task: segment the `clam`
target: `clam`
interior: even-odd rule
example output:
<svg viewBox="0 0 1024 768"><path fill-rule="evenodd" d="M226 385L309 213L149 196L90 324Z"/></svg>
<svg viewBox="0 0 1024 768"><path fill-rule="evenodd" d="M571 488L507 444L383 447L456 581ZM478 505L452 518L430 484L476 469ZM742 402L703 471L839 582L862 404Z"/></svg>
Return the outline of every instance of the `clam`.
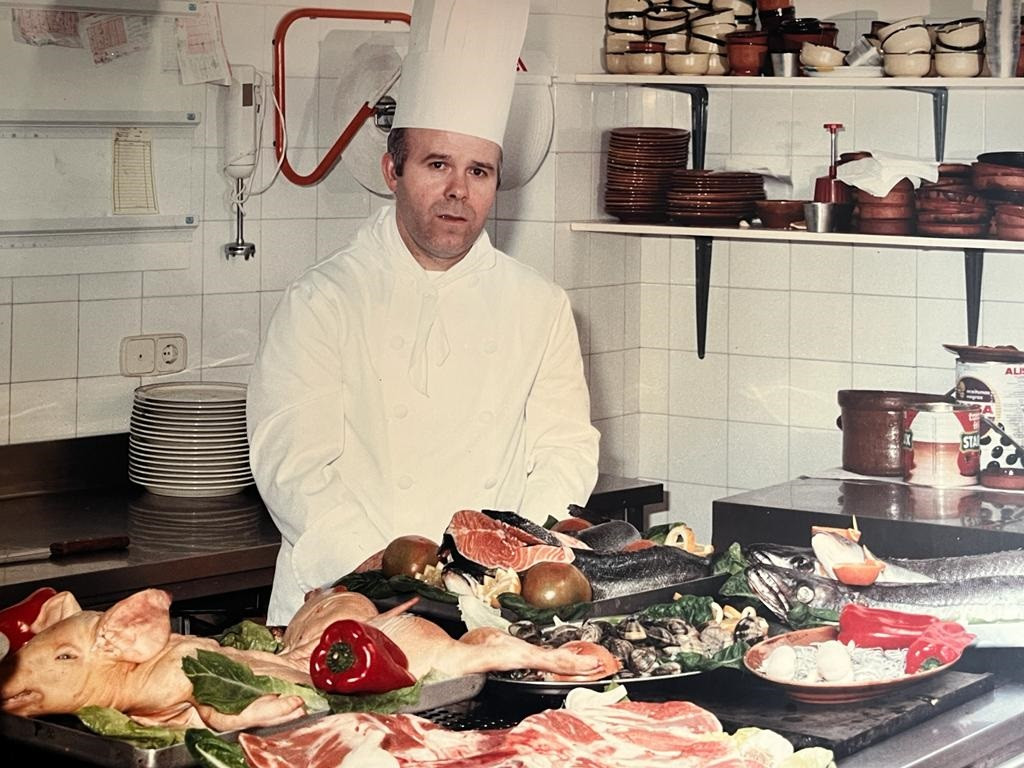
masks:
<svg viewBox="0 0 1024 768"><path fill-rule="evenodd" d="M607 622L598 620L592 621L588 620L582 625L581 630L580 639L589 642L600 643L611 634L611 624Z"/></svg>
<svg viewBox="0 0 1024 768"><path fill-rule="evenodd" d="M558 647L566 643L581 640L582 630L580 626L566 623L567 624L560 624L548 630L545 636L545 642L555 647Z"/></svg>
<svg viewBox="0 0 1024 768"><path fill-rule="evenodd" d="M703 649L704 655L712 656L733 643L731 630L719 624L711 623L700 634L700 643Z"/></svg>
<svg viewBox="0 0 1024 768"><path fill-rule="evenodd" d="M617 626L616 630L620 638L632 642L638 642L647 639L647 631L641 622L635 617L632 616L622 620Z"/></svg>
<svg viewBox="0 0 1024 768"><path fill-rule="evenodd" d="M627 640L613 636L606 639L603 644L609 651L614 656L621 661L625 661L634 648L633 644Z"/></svg>
<svg viewBox="0 0 1024 768"><path fill-rule="evenodd" d="M652 644L658 647L664 647L672 645L676 642L674 633L666 627L662 625L653 625L646 628L647 636L647 640Z"/></svg>
<svg viewBox="0 0 1024 768"><path fill-rule="evenodd" d="M750 644L756 643L763 639L767 636L769 629L768 623L765 619L754 614L750 615L744 614L737 623L733 631L733 637L734 641L744 641Z"/></svg>
<svg viewBox="0 0 1024 768"><path fill-rule="evenodd" d="M647 647L638 647L629 653L627 660L627 668L639 675L648 675L658 664L658 654L653 648Z"/></svg>
<svg viewBox="0 0 1024 768"><path fill-rule="evenodd" d="M668 661L659 664L652 669L650 673L653 676L659 676L679 674L682 672L682 666L680 663L673 661Z"/></svg>
<svg viewBox="0 0 1024 768"><path fill-rule="evenodd" d="M509 634L520 639L533 644L540 644L542 637L541 629L532 621L525 620L513 623L509 625L508 630Z"/></svg>

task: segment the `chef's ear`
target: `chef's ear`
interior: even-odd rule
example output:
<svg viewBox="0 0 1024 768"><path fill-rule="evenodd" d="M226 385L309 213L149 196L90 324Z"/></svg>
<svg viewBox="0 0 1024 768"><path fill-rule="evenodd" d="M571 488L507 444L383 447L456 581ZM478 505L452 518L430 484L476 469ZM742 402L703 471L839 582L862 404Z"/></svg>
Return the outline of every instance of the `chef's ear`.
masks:
<svg viewBox="0 0 1024 768"><path fill-rule="evenodd" d="M149 660L166 647L170 636L170 624L169 607L171 602L170 595L162 590L149 589L138 592L115 604L102 615L96 629L96 636L93 649L119 661L139 663Z"/></svg>
<svg viewBox="0 0 1024 768"><path fill-rule="evenodd" d="M389 153L385 153L381 159L381 169L384 180L391 192L394 193L398 183L398 177L397 168L393 156Z"/></svg>
<svg viewBox="0 0 1024 768"><path fill-rule="evenodd" d="M38 634L49 627L71 616L81 612L81 608L74 596L69 592L63 591L52 596L44 602L37 617L30 626L32 634Z"/></svg>

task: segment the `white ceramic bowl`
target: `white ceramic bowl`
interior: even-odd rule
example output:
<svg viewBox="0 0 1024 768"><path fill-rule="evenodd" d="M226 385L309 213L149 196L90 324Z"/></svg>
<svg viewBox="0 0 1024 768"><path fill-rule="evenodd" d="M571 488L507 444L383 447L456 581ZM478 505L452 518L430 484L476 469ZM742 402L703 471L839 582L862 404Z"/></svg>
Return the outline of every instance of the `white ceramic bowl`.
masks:
<svg viewBox="0 0 1024 768"><path fill-rule="evenodd" d="M800 56L800 62L806 66L817 67L833 67L842 66L844 62L844 53L838 49L814 44L807 42L803 42L801 47Z"/></svg>
<svg viewBox="0 0 1024 768"><path fill-rule="evenodd" d="M649 6L648 0L607 0L606 7L607 13L629 13L642 14L646 12Z"/></svg>
<svg viewBox="0 0 1024 768"><path fill-rule="evenodd" d="M911 25L898 30L887 36L881 37L881 46L884 53L907 53L931 50L932 40L927 28L922 25Z"/></svg>
<svg viewBox="0 0 1024 768"><path fill-rule="evenodd" d="M665 52L664 57L666 69L669 73L683 75L703 75L707 73L711 54L695 52L680 53L676 52Z"/></svg>
<svg viewBox="0 0 1024 768"><path fill-rule="evenodd" d="M659 42L664 44L666 52L680 53L688 51L688 46L689 36L684 32L672 32L674 33L655 34L650 37L650 42Z"/></svg>
<svg viewBox="0 0 1024 768"><path fill-rule="evenodd" d="M984 57L982 53L975 51L936 51L934 55L936 74L943 77L975 77L979 75L982 69Z"/></svg>
<svg viewBox="0 0 1024 768"><path fill-rule="evenodd" d="M604 61L606 71L611 74L629 74L629 70L625 52L612 52L610 51L605 53Z"/></svg>
<svg viewBox="0 0 1024 768"><path fill-rule="evenodd" d="M693 30L693 32L701 35L704 37L697 37L696 34L691 34L688 44L688 48L690 51L703 53L724 54L726 50L726 44L725 35L734 31L730 26L727 32L717 35L706 35L704 31Z"/></svg>
<svg viewBox="0 0 1024 768"><path fill-rule="evenodd" d="M883 54L883 68L886 75L893 77L923 77L928 74L931 68L931 52L898 53Z"/></svg>
<svg viewBox="0 0 1024 768"><path fill-rule="evenodd" d="M711 7L715 10L732 10L737 16L754 14L755 10L755 0L712 0Z"/></svg>
<svg viewBox="0 0 1024 768"><path fill-rule="evenodd" d="M898 30L911 25L922 25L925 19L921 16L913 16L893 22L881 28L877 32L877 36L880 40L884 40L885 38Z"/></svg>
<svg viewBox="0 0 1024 768"><path fill-rule="evenodd" d="M705 14L700 16L693 16L690 21L693 28L703 27L722 24L729 24L735 26L735 13L731 10L724 10Z"/></svg>
<svg viewBox="0 0 1024 768"><path fill-rule="evenodd" d="M641 42L645 39L643 34L635 33L616 32L607 34L605 40L605 51L608 53L623 53L627 51L630 42Z"/></svg>
<svg viewBox="0 0 1024 768"><path fill-rule="evenodd" d="M628 72L631 74L660 74L664 72L664 61L662 52L631 52L625 54Z"/></svg>
<svg viewBox="0 0 1024 768"><path fill-rule="evenodd" d="M709 54L707 75L727 75L729 70L728 58L726 54Z"/></svg>
<svg viewBox="0 0 1024 768"><path fill-rule="evenodd" d="M645 15L636 15L609 17L607 19L607 29L612 32L626 32L643 33L645 29Z"/></svg>
<svg viewBox="0 0 1024 768"><path fill-rule="evenodd" d="M936 41L945 45L960 48L967 48L978 45L982 42L984 31L984 22L979 18L955 20L939 26L936 30Z"/></svg>
<svg viewBox="0 0 1024 768"><path fill-rule="evenodd" d="M679 9L660 10L661 6L658 10L652 9L647 15L645 19L645 27L650 32L655 32L661 30L667 30L681 28L685 28L689 17L688 11Z"/></svg>

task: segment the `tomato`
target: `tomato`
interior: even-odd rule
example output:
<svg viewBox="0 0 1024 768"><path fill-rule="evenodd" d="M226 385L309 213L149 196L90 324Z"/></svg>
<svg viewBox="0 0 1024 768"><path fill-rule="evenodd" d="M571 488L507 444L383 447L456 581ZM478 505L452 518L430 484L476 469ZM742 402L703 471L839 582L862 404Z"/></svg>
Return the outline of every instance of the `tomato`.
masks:
<svg viewBox="0 0 1024 768"><path fill-rule="evenodd" d="M552 608L576 602L589 602L592 598L592 590L589 582L582 572L572 564L556 562L540 562L528 569L521 577L523 599L531 605L541 608Z"/></svg>
<svg viewBox="0 0 1024 768"><path fill-rule="evenodd" d="M381 569L386 576L392 576L402 574L412 576L423 572L428 565L438 565L438 544L426 537L417 535L405 535L392 540L383 551L381 561Z"/></svg>
<svg viewBox="0 0 1024 768"><path fill-rule="evenodd" d="M865 586L874 584L884 567L884 563L874 560L867 560L862 562L834 564L833 569L838 581L846 585Z"/></svg>
<svg viewBox="0 0 1024 768"><path fill-rule="evenodd" d="M575 532L592 526L591 523L581 518L571 517L559 520L551 527L552 531L571 534Z"/></svg>

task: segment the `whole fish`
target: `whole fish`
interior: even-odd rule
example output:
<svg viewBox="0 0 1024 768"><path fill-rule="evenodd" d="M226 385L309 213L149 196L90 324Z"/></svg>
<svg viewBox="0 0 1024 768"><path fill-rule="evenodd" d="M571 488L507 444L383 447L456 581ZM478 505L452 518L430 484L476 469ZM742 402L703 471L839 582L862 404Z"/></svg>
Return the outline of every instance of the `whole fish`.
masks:
<svg viewBox="0 0 1024 768"><path fill-rule="evenodd" d="M594 600L600 600L659 588L711 575L711 559L694 555L678 547L661 545L644 549L622 553L615 552L605 553L576 548L574 564L587 578L591 586Z"/></svg>
<svg viewBox="0 0 1024 768"><path fill-rule="evenodd" d="M612 520L576 531L573 535L592 549L599 552L615 552L619 551L628 544L642 538L640 533L630 522L619 520Z"/></svg>
<svg viewBox="0 0 1024 768"><path fill-rule="evenodd" d="M802 603L814 608L838 611L849 602L877 608L933 615L941 619L973 624L992 622L1024 620L1024 576L983 576L952 583L935 582L903 585L876 585L861 588L849 587L831 579L776 566L760 563L748 567L745 573L750 590L778 617L783 620L794 605Z"/></svg>

